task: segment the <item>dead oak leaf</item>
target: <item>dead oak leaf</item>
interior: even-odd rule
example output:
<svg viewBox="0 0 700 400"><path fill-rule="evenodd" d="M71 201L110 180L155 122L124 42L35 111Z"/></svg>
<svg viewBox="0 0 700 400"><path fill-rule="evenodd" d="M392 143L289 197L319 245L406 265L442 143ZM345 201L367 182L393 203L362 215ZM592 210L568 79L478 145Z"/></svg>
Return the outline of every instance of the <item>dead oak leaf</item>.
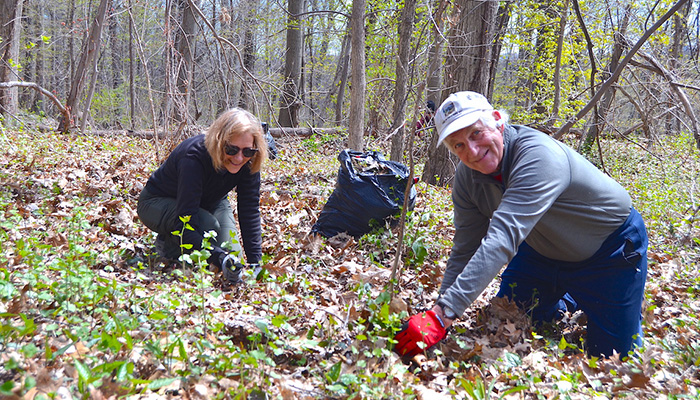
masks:
<svg viewBox="0 0 700 400"><path fill-rule="evenodd" d="M27 283L22 289L19 296L14 298L13 299L7 309L7 313L16 315L22 313L25 309L27 305L27 297L26 292L30 290L31 286Z"/></svg>

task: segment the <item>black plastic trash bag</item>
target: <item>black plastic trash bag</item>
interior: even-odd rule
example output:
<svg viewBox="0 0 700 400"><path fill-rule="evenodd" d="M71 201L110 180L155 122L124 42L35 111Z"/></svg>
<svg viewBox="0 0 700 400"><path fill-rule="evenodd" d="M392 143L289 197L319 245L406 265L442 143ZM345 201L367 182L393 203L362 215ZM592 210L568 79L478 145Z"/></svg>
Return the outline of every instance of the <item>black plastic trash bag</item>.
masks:
<svg viewBox="0 0 700 400"><path fill-rule="evenodd" d="M269 127L267 123L263 122L262 124L266 141L268 146L268 158L272 160L276 159L277 155L277 150L276 143L273 136L269 133Z"/></svg>
<svg viewBox="0 0 700 400"><path fill-rule="evenodd" d="M338 159L341 163L335 188L324 206L318 219L311 229L311 233L318 233L329 238L343 232L357 238L371 231L377 225L382 226L387 218L392 217L398 213L403 205L404 195L409 173L408 168L403 164L385 159L380 152L359 152L345 149L339 154ZM416 190L412 186L409 196L409 211L415 206Z"/></svg>

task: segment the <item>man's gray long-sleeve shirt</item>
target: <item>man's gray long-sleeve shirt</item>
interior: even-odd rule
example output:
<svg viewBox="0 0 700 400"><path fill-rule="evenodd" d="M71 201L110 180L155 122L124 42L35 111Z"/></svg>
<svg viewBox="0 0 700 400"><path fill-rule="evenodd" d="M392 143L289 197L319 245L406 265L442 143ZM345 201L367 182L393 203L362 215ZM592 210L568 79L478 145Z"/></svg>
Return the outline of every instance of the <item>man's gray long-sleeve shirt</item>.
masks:
<svg viewBox="0 0 700 400"><path fill-rule="evenodd" d="M461 315L499 272L515 255L520 244L524 241L540 254L548 258L570 262L582 261L592 256L599 248L607 237L625 221L631 211L631 198L622 186L602 172L582 156L567 146L543 133L524 126L506 125L504 131L504 153L499 172L501 180L470 169L462 163L458 164L452 193L456 233L440 291L440 304L450 307L457 315Z"/></svg>

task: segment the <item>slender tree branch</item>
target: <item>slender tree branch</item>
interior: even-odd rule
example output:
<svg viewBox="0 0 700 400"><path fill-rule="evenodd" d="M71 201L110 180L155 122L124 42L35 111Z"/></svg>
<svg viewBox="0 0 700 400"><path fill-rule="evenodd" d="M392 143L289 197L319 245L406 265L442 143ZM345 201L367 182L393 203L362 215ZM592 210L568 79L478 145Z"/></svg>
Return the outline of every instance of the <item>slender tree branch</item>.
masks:
<svg viewBox="0 0 700 400"><path fill-rule="evenodd" d="M575 10L576 16L585 38L587 44L587 48L591 65L590 83L591 96L594 96L595 92L595 76L597 73L597 67L594 52L594 46L581 12L578 0L573 0L573 6Z"/></svg>
<svg viewBox="0 0 700 400"><path fill-rule="evenodd" d="M153 135L156 147L156 161L160 162L160 144L158 140L158 136L157 129L158 131L156 114L152 91L152 85L148 66L148 62L142 45L142 41L137 29L134 29L133 32L136 37L136 45L140 60L144 67L144 72L148 89L147 91L153 125ZM132 5L129 4L128 14L129 16L129 23L133 25L134 21L132 10Z"/></svg>
<svg viewBox="0 0 700 400"><path fill-rule="evenodd" d="M674 80L673 74L665 68L654 58L644 52L640 51L639 54L657 70L669 83L673 92L677 95L684 107L686 114L690 119L694 137L696 141L696 145L700 150L700 127L692 106L688 98L685 93L680 87L673 84Z"/></svg>
<svg viewBox="0 0 700 400"><path fill-rule="evenodd" d="M280 1L276 1L276 3L283 11L287 16L291 16L299 18L304 16L315 15L324 15L329 14L336 15L340 15L349 19L350 18L350 14L338 11L330 10L315 10L294 14L290 13Z"/></svg>
<svg viewBox="0 0 700 400"><path fill-rule="evenodd" d="M595 106L602 96L611 85L617 81L622 71L641 47L655 31L659 28L685 4L688 0L680 0L667 12L650 28L646 31L624 58L608 80L605 81L598 92L592 97L589 103L555 133L554 138L559 139L564 134L579 120L584 116Z"/></svg>
<svg viewBox="0 0 700 400"><path fill-rule="evenodd" d="M409 175L407 178L400 218L398 243L395 258L393 262L390 282L389 287L390 298L393 299L394 293L394 285L398 283L397 278L400 274L400 267L403 266L402 260L403 240L405 232L406 217L410 203L410 198L411 190L414 185L414 173L413 146L415 141L416 129L416 124L414 123L411 129L411 137L408 150L409 158ZM414 104L413 115L418 115L419 111L419 103L417 100ZM426 84L423 82L419 85L418 94L422 93Z"/></svg>
<svg viewBox="0 0 700 400"><path fill-rule="evenodd" d="M635 60L630 60L630 65L658 74L662 75L662 71L653 65L646 64Z"/></svg>
<svg viewBox="0 0 700 400"><path fill-rule="evenodd" d="M66 108L56 96L46 89L33 82L8 81L10 82L0 82L0 88L21 87L25 87L33 89L46 96L54 103L59 110L63 116L65 121L71 121L71 115L70 111Z"/></svg>
<svg viewBox="0 0 700 400"><path fill-rule="evenodd" d="M651 132L648 117L634 97L629 94L623 87L617 86L616 85L616 89L620 91L630 102L638 113L642 121L639 125L642 126L636 126L624 134L625 135L639 128L640 127L644 129L645 135L650 139L652 134Z"/></svg>
<svg viewBox="0 0 700 400"><path fill-rule="evenodd" d="M259 80L251 71L246 68L241 52L236 45L227 39L220 36L200 9L192 0L188 0L190 6L207 26L216 40L221 44L225 44L232 48L236 55L239 61L241 69L254 81L263 94L267 102L269 108L273 109L271 100L259 81ZM272 118L275 118L273 114Z"/></svg>
<svg viewBox="0 0 700 400"><path fill-rule="evenodd" d="M700 87L686 84L680 82L674 81L669 82L673 85L680 87L681 87L698 91L700 91Z"/></svg>
<svg viewBox="0 0 700 400"><path fill-rule="evenodd" d="M569 4L568 0L564 0L561 12L559 30L557 41L556 64L554 72L554 98L552 110L552 117L549 122L553 124L554 122L559 120L559 112L561 93L561 75L562 51L565 31L567 23L569 8Z"/></svg>

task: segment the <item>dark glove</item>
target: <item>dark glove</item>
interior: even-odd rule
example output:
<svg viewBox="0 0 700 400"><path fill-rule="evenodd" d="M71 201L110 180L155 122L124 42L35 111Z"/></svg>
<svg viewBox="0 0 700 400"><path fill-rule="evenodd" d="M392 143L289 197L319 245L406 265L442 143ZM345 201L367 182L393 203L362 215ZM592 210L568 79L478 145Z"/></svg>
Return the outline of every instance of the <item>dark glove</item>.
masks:
<svg viewBox="0 0 700 400"><path fill-rule="evenodd" d="M411 358L436 344L446 336L446 330L443 323L440 319L432 310L431 310L412 316L404 326L402 330L395 335L395 338L398 342L394 349L400 356ZM423 342L425 345L422 349L417 342Z"/></svg>
<svg viewBox="0 0 700 400"><path fill-rule="evenodd" d="M254 264L249 264L248 267L249 268L253 270L253 277L257 280L261 279L260 278L260 275L263 269L258 263L252 263Z"/></svg>
<svg viewBox="0 0 700 400"><path fill-rule="evenodd" d="M222 272L224 277L229 284L236 284L242 282L240 275L244 267L239 258L229 252L223 259L221 263Z"/></svg>

